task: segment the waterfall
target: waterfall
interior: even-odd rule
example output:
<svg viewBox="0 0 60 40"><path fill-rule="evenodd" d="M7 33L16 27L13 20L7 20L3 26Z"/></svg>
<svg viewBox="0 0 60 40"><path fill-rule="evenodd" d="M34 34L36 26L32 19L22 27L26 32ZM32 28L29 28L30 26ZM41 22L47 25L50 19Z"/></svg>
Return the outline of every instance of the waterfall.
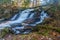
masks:
<svg viewBox="0 0 60 40"><path fill-rule="evenodd" d="M11 27L12 31L16 34L22 34L20 33L25 34L26 34L30 32L32 30L30 29L25 29L25 27L30 27L28 26L34 27L38 24L42 23L45 18L48 18L48 14L46 12L42 11L40 13L34 12L34 9L27 9L23 11L16 14L8 21L4 22L0 24L0 29L4 29L6 27ZM32 11L33 11L33 12L32 13Z"/></svg>

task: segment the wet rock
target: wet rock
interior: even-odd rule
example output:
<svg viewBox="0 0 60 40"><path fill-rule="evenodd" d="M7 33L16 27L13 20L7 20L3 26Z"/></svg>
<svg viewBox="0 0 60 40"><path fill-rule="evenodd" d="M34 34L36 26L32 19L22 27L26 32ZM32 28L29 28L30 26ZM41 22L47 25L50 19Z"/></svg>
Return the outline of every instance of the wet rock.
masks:
<svg viewBox="0 0 60 40"><path fill-rule="evenodd" d="M0 40L6 40L2 38L1 38Z"/></svg>

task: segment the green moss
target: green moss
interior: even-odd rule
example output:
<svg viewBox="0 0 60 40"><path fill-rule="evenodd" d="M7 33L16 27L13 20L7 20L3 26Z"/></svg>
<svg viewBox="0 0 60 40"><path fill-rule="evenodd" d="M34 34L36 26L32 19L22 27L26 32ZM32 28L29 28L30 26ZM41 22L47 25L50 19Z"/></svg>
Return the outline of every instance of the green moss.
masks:
<svg viewBox="0 0 60 40"><path fill-rule="evenodd" d="M34 30L39 34L46 36L48 36L50 32L51 31L55 31L59 33L60 33L60 28L58 27L54 27L51 25L46 24L44 25L37 25L37 26Z"/></svg>
<svg viewBox="0 0 60 40"><path fill-rule="evenodd" d="M56 31L60 33L60 28L56 28Z"/></svg>
<svg viewBox="0 0 60 40"><path fill-rule="evenodd" d="M5 35L9 33L9 29L8 28L4 28L6 29L1 30L0 37L1 38L5 36Z"/></svg>

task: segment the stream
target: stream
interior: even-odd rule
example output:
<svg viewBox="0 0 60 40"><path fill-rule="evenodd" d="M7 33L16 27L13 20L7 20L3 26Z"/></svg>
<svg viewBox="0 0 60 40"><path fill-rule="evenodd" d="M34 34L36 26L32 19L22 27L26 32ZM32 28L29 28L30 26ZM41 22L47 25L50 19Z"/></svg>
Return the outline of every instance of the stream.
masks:
<svg viewBox="0 0 60 40"><path fill-rule="evenodd" d="M44 21L44 19L49 17L48 13L43 10L39 11L37 9L37 13L36 11L34 11L33 7L32 9L26 9L22 11L20 11L20 12L16 14L7 21L0 23L0 29L5 29L3 28L7 27L11 28L11 31L15 34L27 34L31 32L32 30L30 29L36 27L36 26ZM46 0L41 0L40 4L41 2L41 6L43 5L47 5L55 3L53 1L55 0L48 0L44 1Z"/></svg>
<svg viewBox="0 0 60 40"><path fill-rule="evenodd" d="M26 34L29 33L31 31L31 28L35 27L38 24L42 23L44 21L45 18L48 18L48 14L46 12L42 11L40 12L39 10L38 12L34 12L34 9L27 9L21 12L20 12L16 14L12 18L11 17L9 21L4 22L0 23L0 29L4 29L5 27L11 27L11 29L15 34ZM32 27L30 28L30 27Z"/></svg>

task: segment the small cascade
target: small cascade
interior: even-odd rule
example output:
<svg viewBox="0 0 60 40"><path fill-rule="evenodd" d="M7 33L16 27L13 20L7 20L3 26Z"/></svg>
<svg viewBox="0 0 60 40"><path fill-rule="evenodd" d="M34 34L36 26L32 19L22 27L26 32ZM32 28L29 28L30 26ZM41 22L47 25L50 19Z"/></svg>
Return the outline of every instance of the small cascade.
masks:
<svg viewBox="0 0 60 40"><path fill-rule="evenodd" d="M31 30L31 28L36 26L38 24L42 23L46 17L47 18L48 18L48 14L46 12L42 11L40 13L34 12L34 9L27 9L23 11L16 14L8 21L4 22L0 24L0 29L4 29L6 27L11 27L11 30L16 34L26 34L30 32ZM32 27L30 28L28 27ZM33 11L33 12L32 13L32 11Z"/></svg>

